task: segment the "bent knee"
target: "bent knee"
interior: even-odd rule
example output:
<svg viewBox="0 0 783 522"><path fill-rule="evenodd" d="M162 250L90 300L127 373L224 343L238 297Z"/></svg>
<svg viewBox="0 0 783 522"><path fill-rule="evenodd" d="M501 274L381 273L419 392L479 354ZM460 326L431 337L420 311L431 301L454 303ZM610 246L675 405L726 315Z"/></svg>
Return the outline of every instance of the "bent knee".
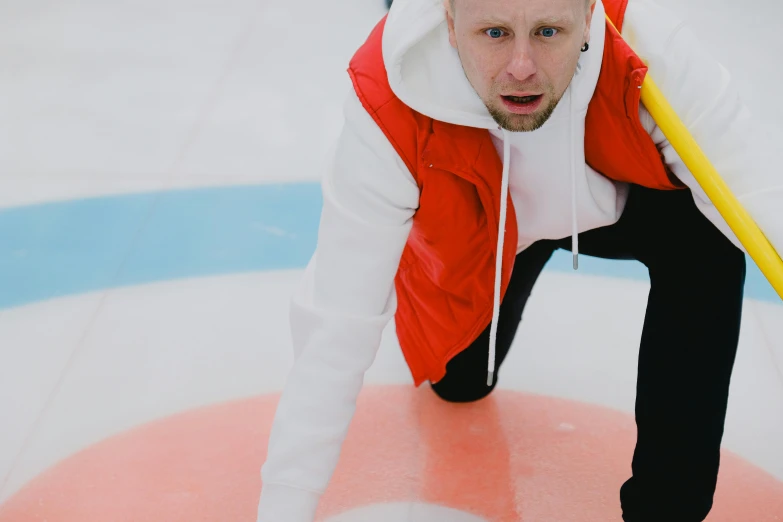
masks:
<svg viewBox="0 0 783 522"><path fill-rule="evenodd" d="M713 284L717 282L727 285L734 283L744 284L747 269L745 253L734 245L728 238L721 237L708 243L704 242L696 248L677 248L671 249L663 248L649 256L645 263L652 273L665 274L674 278L680 277L693 282L704 281Z"/></svg>
<svg viewBox="0 0 783 522"><path fill-rule="evenodd" d="M458 383L445 379L436 383L431 383L431 386L436 395L444 401L452 403L469 403L478 401L483 399L490 395L495 388L495 383L490 387L484 382L475 384L462 382Z"/></svg>

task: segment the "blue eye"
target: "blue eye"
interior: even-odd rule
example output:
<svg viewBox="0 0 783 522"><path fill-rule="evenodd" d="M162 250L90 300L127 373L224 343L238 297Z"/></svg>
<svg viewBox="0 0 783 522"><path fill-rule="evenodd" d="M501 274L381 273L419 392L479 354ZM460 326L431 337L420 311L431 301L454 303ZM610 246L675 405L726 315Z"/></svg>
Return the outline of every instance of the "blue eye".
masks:
<svg viewBox="0 0 783 522"><path fill-rule="evenodd" d="M557 30L553 28L545 28L541 30L541 35L545 37L546 38L550 38L554 37L557 33Z"/></svg>
<svg viewBox="0 0 783 522"><path fill-rule="evenodd" d="M493 28L486 31L487 35L494 39L498 39L502 37L505 34L504 31L498 28Z"/></svg>

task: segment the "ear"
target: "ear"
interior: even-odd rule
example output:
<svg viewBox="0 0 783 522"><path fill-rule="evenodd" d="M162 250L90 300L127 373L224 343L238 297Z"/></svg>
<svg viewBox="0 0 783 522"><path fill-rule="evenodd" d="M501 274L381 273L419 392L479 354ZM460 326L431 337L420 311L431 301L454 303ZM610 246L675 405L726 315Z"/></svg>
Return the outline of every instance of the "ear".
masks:
<svg viewBox="0 0 783 522"><path fill-rule="evenodd" d="M583 41L585 42L589 42L590 38L591 24L596 5L596 0L590 0L589 6L586 13L586 23L584 36Z"/></svg>
<svg viewBox="0 0 783 522"><path fill-rule="evenodd" d="M443 0L444 8L445 9L448 28L449 34L449 41L452 47L457 48L456 36L454 18L454 14L452 8L451 0Z"/></svg>

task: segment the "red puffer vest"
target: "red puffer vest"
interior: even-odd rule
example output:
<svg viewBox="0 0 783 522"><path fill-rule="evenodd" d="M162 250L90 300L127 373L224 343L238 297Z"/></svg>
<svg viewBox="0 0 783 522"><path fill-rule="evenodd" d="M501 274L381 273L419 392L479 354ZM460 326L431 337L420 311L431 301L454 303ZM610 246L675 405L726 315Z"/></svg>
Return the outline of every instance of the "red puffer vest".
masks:
<svg viewBox="0 0 783 522"><path fill-rule="evenodd" d="M395 281L398 303L395 319L398 338L416 385L428 380L436 382L445 376L447 362L470 344L489 324L492 318L496 247L498 238L502 173L502 163L487 130L460 126L434 120L413 110L396 97L390 87L382 55L383 19L350 62L349 72L355 89L365 108L385 134L416 180L420 190L420 203ZM670 178L657 148L639 120L640 89L648 68L619 35L628 0L603 0L606 13L617 29L607 24L602 68L596 90L587 112L585 147L586 162L596 171L611 179L658 189L678 189L676 181ZM500 297L505 294L514 264L518 234L513 204L509 196Z"/></svg>

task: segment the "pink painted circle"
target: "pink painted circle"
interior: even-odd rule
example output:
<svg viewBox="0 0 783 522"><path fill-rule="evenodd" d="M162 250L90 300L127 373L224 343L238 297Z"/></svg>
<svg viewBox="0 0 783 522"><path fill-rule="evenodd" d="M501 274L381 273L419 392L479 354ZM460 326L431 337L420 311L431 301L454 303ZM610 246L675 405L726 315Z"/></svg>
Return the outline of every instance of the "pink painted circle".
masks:
<svg viewBox="0 0 783 522"><path fill-rule="evenodd" d="M611 410L564 400L498 390L488 399L468 406L443 403L426 387L365 387L337 469L319 509L319 521L371 506L443 506L479 520L503 522L605 522L620 519L619 487L628 477L636 433L633 417ZM202 408L153 422L94 445L48 469L0 506L0 522L136 522L140 521L195 522L254 522L261 482L259 474L278 396L268 396ZM771 522L783 519L783 483L732 454L725 453L715 507L709 522Z"/></svg>

